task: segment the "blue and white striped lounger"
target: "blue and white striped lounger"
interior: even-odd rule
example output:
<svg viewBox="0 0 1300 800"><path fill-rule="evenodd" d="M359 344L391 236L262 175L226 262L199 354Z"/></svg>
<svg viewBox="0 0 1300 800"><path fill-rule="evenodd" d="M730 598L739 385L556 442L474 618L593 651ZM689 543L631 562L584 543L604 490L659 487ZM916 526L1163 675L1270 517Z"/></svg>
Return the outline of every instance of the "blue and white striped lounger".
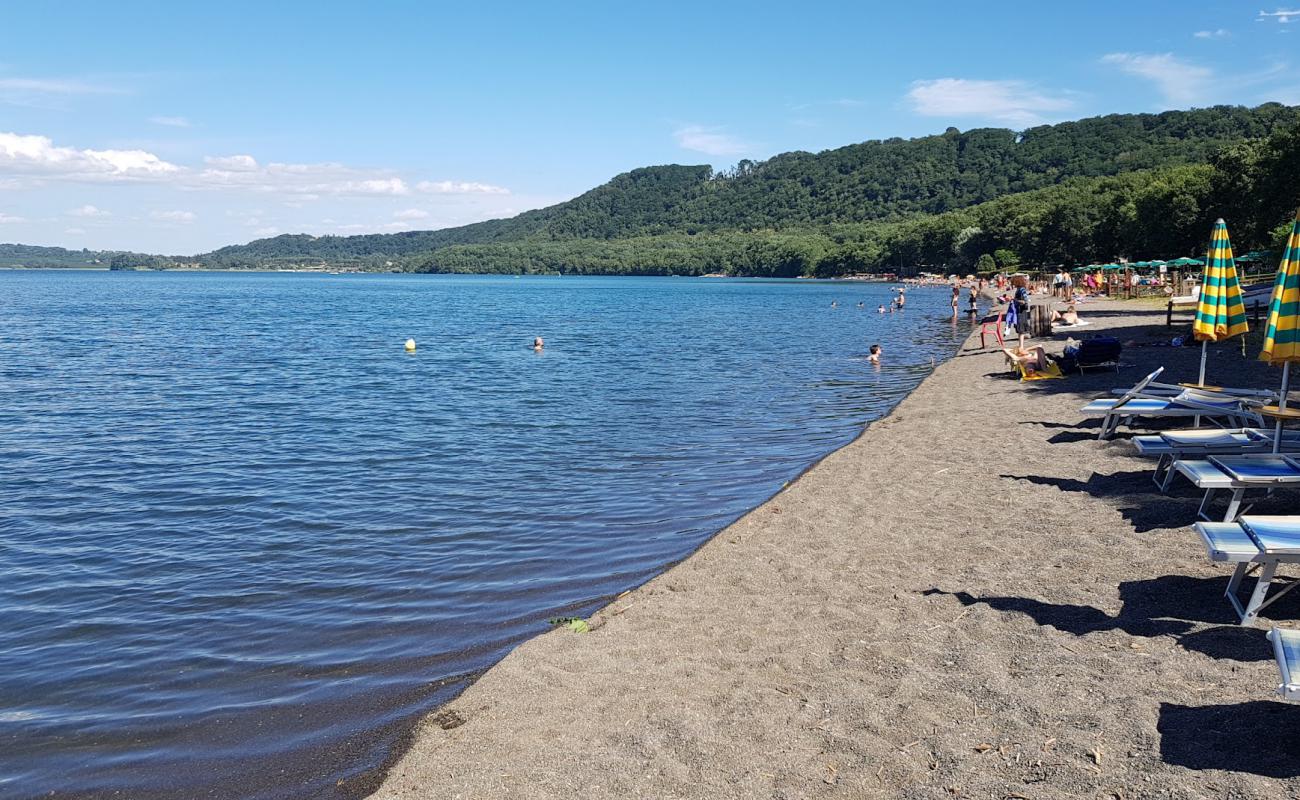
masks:
<svg viewBox="0 0 1300 800"><path fill-rule="evenodd" d="M1290 486L1300 488L1300 467L1291 456L1261 453L1236 455L1212 455L1205 459L1179 459L1172 464L1172 470L1187 477L1194 485L1206 491L1197 514L1200 518L1211 521L1208 510L1217 491L1223 490L1231 492L1223 521L1232 523L1243 510L1241 504L1246 491L1251 490L1269 491Z"/></svg>
<svg viewBox="0 0 1300 800"><path fill-rule="evenodd" d="M1275 580L1277 567L1284 563L1300 563L1300 517L1269 517L1247 516L1242 523L1224 522L1198 522L1193 526L1205 543L1211 561L1236 564L1225 594L1237 613L1242 625L1254 624L1260 611L1294 588L1297 583L1289 582L1271 597L1267 596ZM1256 522L1256 526L1265 530L1278 525L1267 521L1284 521L1295 530L1294 548L1269 551L1265 549L1244 524L1248 519ZM1239 595L1242 580L1254 570L1259 570L1255 586L1248 600L1243 604Z"/></svg>
<svg viewBox="0 0 1300 800"><path fill-rule="evenodd" d="M1098 439L1110 438L1121 424L1130 424L1133 417L1182 418L1204 418L1215 421L1223 427L1233 426L1242 427L1252 424L1262 425L1262 418L1246 406L1246 401L1240 398L1226 398L1185 388L1176 396L1145 396L1144 389L1164 370L1160 367L1119 398L1103 398L1095 400L1081 409L1082 413L1089 416L1102 416L1102 424Z"/></svg>
<svg viewBox="0 0 1300 800"><path fill-rule="evenodd" d="M1281 677L1281 683L1276 691L1287 700L1300 701L1300 631L1273 627L1268 636L1273 645L1274 653Z"/></svg>
<svg viewBox="0 0 1300 800"><path fill-rule="evenodd" d="M1209 428L1135 436L1132 440L1140 456L1158 458L1152 480L1165 492L1176 473L1172 469L1173 462L1180 458L1195 458L1213 455L1227 455L1247 453L1272 453L1273 432L1258 428L1221 429ZM1281 439L1279 452L1292 453L1300 452L1300 432L1285 432Z"/></svg>

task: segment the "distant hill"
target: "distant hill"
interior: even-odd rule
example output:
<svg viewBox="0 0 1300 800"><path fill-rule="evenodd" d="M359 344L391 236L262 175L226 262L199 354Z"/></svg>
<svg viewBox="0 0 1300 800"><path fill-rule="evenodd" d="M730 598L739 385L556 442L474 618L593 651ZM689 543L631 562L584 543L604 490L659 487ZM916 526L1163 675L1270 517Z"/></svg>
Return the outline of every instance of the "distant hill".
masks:
<svg viewBox="0 0 1300 800"><path fill-rule="evenodd" d="M175 264L174 260L167 257L118 251L71 250L63 248L0 243L0 268L67 268L102 269L131 267L154 268L164 268Z"/></svg>
<svg viewBox="0 0 1300 800"><path fill-rule="evenodd" d="M952 269L1005 268L1021 264L1075 264L1126 256L1142 258L1191 254L1202 248L1214 216L1226 216L1237 249L1271 246L1299 200L1294 177L1300 174L1300 108L1271 103L1252 108L1229 106L1154 114L1117 114L1016 131L989 128L860 143L818 153L791 152L717 173L707 165L666 165L634 169L569 201L513 217L442 230L351 236L281 235L185 258L184 264L226 269L319 266L435 272L577 272L597 274L657 274L832 275L868 271L909 271L925 265ZM0 265L83 266L95 259L117 268L180 266L181 260L133 253L95 253L0 245Z"/></svg>
<svg viewBox="0 0 1300 800"><path fill-rule="evenodd" d="M505 219L435 231L341 237L285 235L221 249L195 257L210 266L243 267L319 262L378 267L390 261L459 245L579 239L606 240L665 235L816 228L838 224L896 221L966 208L1004 196L1052 186L1077 178L1093 178L1204 162L1228 144L1264 137L1300 121L1300 108L1268 104L1253 108L1230 106L1155 114L1121 114L1032 128L1018 133L1007 129L948 130L942 134L912 139L870 141L819 153L791 152L760 162L742 161L732 170L717 174L708 166L668 165L635 169L564 203Z"/></svg>

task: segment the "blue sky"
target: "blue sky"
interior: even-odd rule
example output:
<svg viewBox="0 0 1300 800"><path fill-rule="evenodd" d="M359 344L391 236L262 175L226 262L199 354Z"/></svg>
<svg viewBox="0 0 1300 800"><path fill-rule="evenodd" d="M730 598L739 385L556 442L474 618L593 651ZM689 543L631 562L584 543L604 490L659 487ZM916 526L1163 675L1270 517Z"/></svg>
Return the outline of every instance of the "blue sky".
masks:
<svg viewBox="0 0 1300 800"><path fill-rule="evenodd" d="M1017 127L1107 113L1277 101L1300 105L1300 0L1279 6L1237 0L1069 4L1032 2L932 3L599 2L573 0L547 3L222 3L64 2L9 4L0 11L0 241L187 254L278 233L346 234L446 227L510 214L564 200L635 166L666 163L727 165L791 150L819 150L870 139L988 126Z"/></svg>

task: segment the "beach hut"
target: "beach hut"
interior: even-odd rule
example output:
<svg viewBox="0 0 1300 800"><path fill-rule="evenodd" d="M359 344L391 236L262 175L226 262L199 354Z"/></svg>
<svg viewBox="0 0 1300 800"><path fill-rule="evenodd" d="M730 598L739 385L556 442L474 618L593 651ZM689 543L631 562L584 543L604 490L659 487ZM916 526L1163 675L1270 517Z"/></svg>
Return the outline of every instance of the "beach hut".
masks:
<svg viewBox="0 0 1300 800"><path fill-rule="evenodd" d="M1289 384L1289 368L1292 361L1300 360L1300 211L1298 211L1276 275L1265 331L1264 345L1259 358L1271 364L1282 363L1283 369L1277 419L1275 425L1273 452L1279 453L1283 420L1286 415Z"/></svg>
<svg viewBox="0 0 1300 800"><path fill-rule="evenodd" d="M1246 314L1225 221L1219 218L1214 226L1193 328L1194 337L1203 343L1198 384L1205 385L1207 346L1210 341L1218 342L1248 332Z"/></svg>

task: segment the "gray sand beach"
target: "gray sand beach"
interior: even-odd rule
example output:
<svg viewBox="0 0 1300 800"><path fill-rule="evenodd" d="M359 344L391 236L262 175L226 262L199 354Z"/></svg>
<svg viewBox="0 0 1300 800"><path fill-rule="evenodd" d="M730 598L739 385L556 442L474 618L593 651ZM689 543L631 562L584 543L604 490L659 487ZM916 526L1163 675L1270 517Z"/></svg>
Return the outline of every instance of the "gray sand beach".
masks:
<svg viewBox="0 0 1300 800"><path fill-rule="evenodd" d="M1126 434L1103 444L1077 411L1084 402L1165 365L1167 381L1195 380L1199 347L1169 348L1163 308L1093 302L1080 310L1093 324L1085 333L1110 332L1127 342L1123 370L1028 383L1007 379L1001 352L979 351L977 335L889 415L703 546L692 557L600 611L589 634L557 630L521 645L450 704L424 721L374 797L540 797L1267 798L1300 797L1300 707L1281 702L1265 629L1240 627L1222 595L1230 570L1209 562L1193 530L1199 494L1185 482L1165 497L1148 480L1152 463L1135 457ZM1257 331L1243 357L1239 341L1211 346L1208 378L1227 385L1276 387L1280 374L1257 361ZM1264 613L1287 626L1300 619L1300 597L1289 597ZM1263 511L1294 511L1295 496L1279 495Z"/></svg>

